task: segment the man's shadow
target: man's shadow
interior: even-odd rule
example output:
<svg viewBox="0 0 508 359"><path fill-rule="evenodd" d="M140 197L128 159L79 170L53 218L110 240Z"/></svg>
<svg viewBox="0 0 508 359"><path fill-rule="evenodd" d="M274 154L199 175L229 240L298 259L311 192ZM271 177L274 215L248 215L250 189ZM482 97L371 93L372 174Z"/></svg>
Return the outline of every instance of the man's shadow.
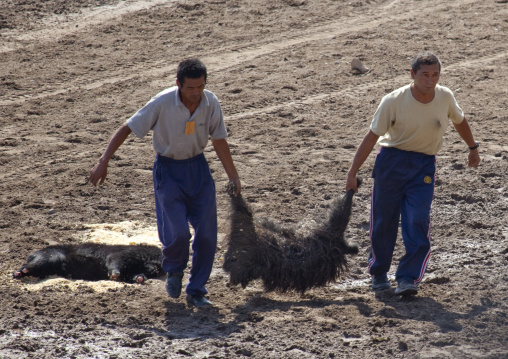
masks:
<svg viewBox="0 0 508 359"><path fill-rule="evenodd" d="M202 308L190 307L182 303L177 303L170 301L166 301L165 328L157 330L157 335L161 335L169 339L179 339L198 338L202 339L226 337L233 333L245 329L247 324L264 321L264 314L277 311L284 312L298 312L298 308L302 307L320 309L333 305L342 306L355 305L361 314L368 316L374 311L362 300L356 298L341 300L311 299L302 298L301 300L296 300L289 297L285 300L275 300L265 297L264 292L260 292L243 304L230 308L230 312L226 315L223 310L215 306Z"/></svg>
<svg viewBox="0 0 508 359"><path fill-rule="evenodd" d="M165 304L166 309L164 335L169 339L180 339L199 338L204 339L226 337L244 327L235 320L231 321L227 316L221 312L220 308L213 305L204 307L196 307L181 303L177 303L168 300Z"/></svg>
<svg viewBox="0 0 508 359"><path fill-rule="evenodd" d="M463 329L462 325L457 320L471 319L485 312L495 304L488 298L481 298L481 305L475 305L466 313L457 313L446 309L443 305L432 298L419 296L403 297L395 294L393 290L386 290L381 292L377 292L375 295L378 300L387 306L378 312L379 315L388 319L395 319L411 320L427 322L433 322L443 333L452 332L458 332Z"/></svg>
<svg viewBox="0 0 508 359"><path fill-rule="evenodd" d="M284 312L298 312L298 308L325 308L332 305L341 306L356 306L360 314L368 317L374 315L388 319L397 319L407 321L433 322L442 333L453 332L460 332L464 327L457 321L472 319L487 311L496 305L488 298L481 298L481 305L474 305L465 313L454 312L447 309L433 298L420 296L404 297L395 294L393 289L374 293L377 300L385 304L385 307L378 311L370 306L364 299L360 297L331 300L315 298L310 299L303 297L299 300L288 296L287 300L274 300L264 296L264 292L260 292L244 303L231 308L228 313L215 306L202 308L190 307L184 303L166 302L165 326L158 334L171 339L199 338L201 339L226 337L233 333L245 329L247 324L263 321L265 313L277 311Z"/></svg>

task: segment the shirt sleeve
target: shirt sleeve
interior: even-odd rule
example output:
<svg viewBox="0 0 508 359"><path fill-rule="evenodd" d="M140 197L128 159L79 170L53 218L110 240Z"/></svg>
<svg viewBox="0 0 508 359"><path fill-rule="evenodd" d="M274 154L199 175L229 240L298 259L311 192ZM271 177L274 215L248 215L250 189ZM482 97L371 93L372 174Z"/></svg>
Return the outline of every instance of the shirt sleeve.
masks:
<svg viewBox="0 0 508 359"><path fill-rule="evenodd" d="M154 97L143 107L139 110L131 117L125 122L128 126L137 137L141 138L148 134L148 133L155 125L159 117L160 111L160 107L156 98Z"/></svg>
<svg viewBox="0 0 508 359"><path fill-rule="evenodd" d="M448 113L448 118L450 118L452 122L457 124L462 122L464 118L464 115L463 111L458 104L451 90L449 90L449 97L450 95Z"/></svg>
<svg viewBox="0 0 508 359"><path fill-rule="evenodd" d="M374 115L370 128L373 133L379 136L384 136L388 131L394 120L395 122L395 117L392 110L393 106L392 105L393 101L391 100L389 96L385 96L381 101Z"/></svg>

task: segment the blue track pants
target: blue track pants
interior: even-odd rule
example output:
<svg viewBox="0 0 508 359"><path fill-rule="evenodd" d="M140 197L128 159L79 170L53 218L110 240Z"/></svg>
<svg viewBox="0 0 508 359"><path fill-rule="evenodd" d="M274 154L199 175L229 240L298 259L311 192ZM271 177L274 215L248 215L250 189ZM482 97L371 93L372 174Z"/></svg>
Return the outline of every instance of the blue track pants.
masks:
<svg viewBox="0 0 508 359"><path fill-rule="evenodd" d="M396 274L396 278L398 282L409 280L417 286L423 278L430 255L430 216L431 206L434 190L435 164L435 156L418 153L383 147L377 155L373 172L374 184L372 192L370 228L371 250L369 261L369 274L374 275L380 275L389 272L395 246L400 219L403 241L406 253L400 260Z"/></svg>
<svg viewBox="0 0 508 359"><path fill-rule="evenodd" d="M189 224L194 228L194 239L192 243L192 264L189 281L186 288L187 295L203 295L207 293L205 285L209 278L212 268L217 242L217 215L215 185L207 162L204 155L201 154L186 160L175 160L158 155L154 161L153 176L156 213L159 238L162 244L162 266L165 272L182 272L186 269L189 258L189 249L191 236Z"/></svg>

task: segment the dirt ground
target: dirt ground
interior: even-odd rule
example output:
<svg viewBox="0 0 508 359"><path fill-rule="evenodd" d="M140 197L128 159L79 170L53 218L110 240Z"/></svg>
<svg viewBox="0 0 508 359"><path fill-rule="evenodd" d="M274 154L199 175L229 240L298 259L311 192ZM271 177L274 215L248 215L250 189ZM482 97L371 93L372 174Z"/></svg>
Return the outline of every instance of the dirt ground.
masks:
<svg viewBox="0 0 508 359"><path fill-rule="evenodd" d="M0 307L0 358L508 358L508 184L508 4L502 0L351 0L204 0L200 1L142 0L18 0L0 2ZM452 88L480 143L481 165L477 170L466 167L467 148L450 124L439 156L432 220L432 257L419 295L403 300L390 291L373 294L366 270L373 152L361 170L365 183L355 198L347 237L360 245L360 253L350 259L350 273L338 282L300 294L265 293L257 281L245 289L228 285L228 276L222 268L230 217L225 174L211 146L205 151L218 187L219 245L208 289L214 307L199 310L187 307L184 297L173 301L165 292L163 279L152 279L143 285L63 280L13 280L12 274L31 252L48 244L75 243L86 240L130 242L157 241L151 171L154 156L149 135L142 139L131 136L112 159L107 183L97 189L86 183L87 175L103 151L115 129L159 91L174 84L176 66L183 57L198 56L209 66L208 88L220 98L230 135L229 142L243 185L243 194L257 214L285 223L322 218L331 198L344 192L346 172L383 94L410 82L410 58L424 49L437 53L444 64L440 83ZM351 70L352 59L358 58L371 70L361 75ZM399 240L390 276L393 280L396 265L404 250Z"/></svg>

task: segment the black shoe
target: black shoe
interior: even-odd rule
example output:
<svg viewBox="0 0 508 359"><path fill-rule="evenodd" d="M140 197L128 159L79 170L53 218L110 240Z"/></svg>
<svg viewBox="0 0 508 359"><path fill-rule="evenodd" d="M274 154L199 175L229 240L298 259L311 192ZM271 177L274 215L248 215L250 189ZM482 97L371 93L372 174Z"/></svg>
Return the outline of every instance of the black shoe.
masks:
<svg viewBox="0 0 508 359"><path fill-rule="evenodd" d="M418 287L412 283L408 281L403 281L399 283L397 289L396 287L395 294L396 294L404 296L416 295L418 292Z"/></svg>
<svg viewBox="0 0 508 359"><path fill-rule="evenodd" d="M173 273L168 273L168 275L166 283L166 290L169 295L173 298L177 298L180 296L182 288L182 284L183 272L177 272Z"/></svg>
<svg viewBox="0 0 508 359"><path fill-rule="evenodd" d="M188 304L191 305L198 307L211 306L212 304L212 302L208 300L205 296L201 295L197 295L191 296L193 295L187 295L186 299Z"/></svg>
<svg viewBox="0 0 508 359"><path fill-rule="evenodd" d="M388 279L386 274L382 274L384 275L374 275L372 282L372 290L377 291L385 290L391 288L391 285Z"/></svg>

